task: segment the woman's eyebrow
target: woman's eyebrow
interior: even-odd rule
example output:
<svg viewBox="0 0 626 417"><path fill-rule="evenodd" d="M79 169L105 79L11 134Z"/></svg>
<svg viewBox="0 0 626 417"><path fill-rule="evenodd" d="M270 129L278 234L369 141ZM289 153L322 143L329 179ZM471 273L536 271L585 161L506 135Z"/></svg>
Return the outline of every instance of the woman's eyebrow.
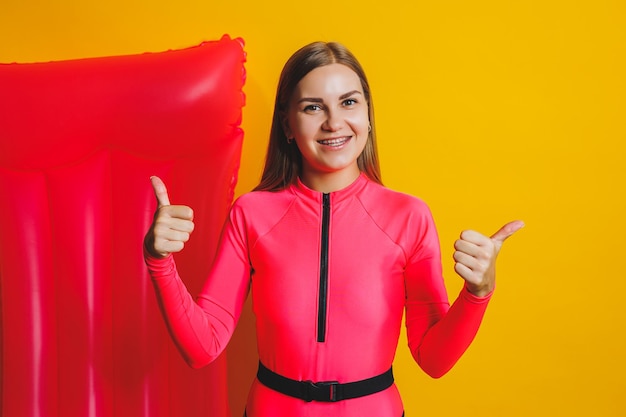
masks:
<svg viewBox="0 0 626 417"><path fill-rule="evenodd" d="M298 100L297 103L307 102L322 103L323 103L323 99L314 97L303 97ZM339 97L339 100L342 100L354 95L359 94L357 95L362 95L361 91L357 90L353 90L343 94Z"/></svg>
<svg viewBox="0 0 626 417"><path fill-rule="evenodd" d="M308 97L303 97L297 101L297 103L308 102L322 103L323 101L324 100L320 98Z"/></svg>
<svg viewBox="0 0 626 417"><path fill-rule="evenodd" d="M353 90L344 94L339 97L339 100L342 100L354 95L357 94L361 95L362 93L358 90Z"/></svg>

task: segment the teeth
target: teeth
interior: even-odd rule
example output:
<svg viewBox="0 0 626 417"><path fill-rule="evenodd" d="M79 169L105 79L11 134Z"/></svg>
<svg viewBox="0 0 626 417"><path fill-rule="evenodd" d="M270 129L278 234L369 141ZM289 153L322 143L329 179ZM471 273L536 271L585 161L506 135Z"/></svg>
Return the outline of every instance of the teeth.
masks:
<svg viewBox="0 0 626 417"><path fill-rule="evenodd" d="M346 142L349 139L345 137L341 138L325 140L321 140L317 142L324 145L334 146L337 146L342 144Z"/></svg>

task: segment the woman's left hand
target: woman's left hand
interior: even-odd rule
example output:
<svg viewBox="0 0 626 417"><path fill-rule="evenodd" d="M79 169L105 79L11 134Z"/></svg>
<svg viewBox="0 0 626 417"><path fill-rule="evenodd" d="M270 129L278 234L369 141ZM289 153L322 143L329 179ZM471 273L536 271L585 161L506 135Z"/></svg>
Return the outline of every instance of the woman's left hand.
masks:
<svg viewBox="0 0 626 417"><path fill-rule="evenodd" d="M454 243L455 251L453 255L455 262L455 272L466 281L466 286L469 291L478 297L482 297L487 295L493 291L495 287L495 265L497 256L505 240L525 225L522 221L513 221L505 225L490 237L485 236L475 231L469 230L462 232L459 239Z"/></svg>

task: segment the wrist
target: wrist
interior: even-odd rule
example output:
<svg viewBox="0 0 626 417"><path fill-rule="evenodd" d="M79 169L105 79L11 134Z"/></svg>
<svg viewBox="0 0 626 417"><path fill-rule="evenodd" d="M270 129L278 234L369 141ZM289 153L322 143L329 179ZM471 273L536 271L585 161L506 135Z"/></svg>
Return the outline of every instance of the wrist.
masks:
<svg viewBox="0 0 626 417"><path fill-rule="evenodd" d="M473 285L466 282L465 285L465 290L475 297L480 298L485 298L491 296L491 295L495 289L495 285L482 285L484 286Z"/></svg>

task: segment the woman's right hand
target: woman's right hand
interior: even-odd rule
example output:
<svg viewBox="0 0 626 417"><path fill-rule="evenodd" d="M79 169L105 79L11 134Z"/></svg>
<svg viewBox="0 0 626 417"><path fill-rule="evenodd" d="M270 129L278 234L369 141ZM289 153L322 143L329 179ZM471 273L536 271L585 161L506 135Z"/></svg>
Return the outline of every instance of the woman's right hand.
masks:
<svg viewBox="0 0 626 417"><path fill-rule="evenodd" d="M182 205L170 205L168 194L164 183L159 177L153 176L151 181L157 201L158 206L155 213L153 222L145 237L144 242L146 249L152 256L159 258L167 257L171 253L177 252L181 251L184 247L194 229L193 216L193 211L190 207Z"/></svg>

